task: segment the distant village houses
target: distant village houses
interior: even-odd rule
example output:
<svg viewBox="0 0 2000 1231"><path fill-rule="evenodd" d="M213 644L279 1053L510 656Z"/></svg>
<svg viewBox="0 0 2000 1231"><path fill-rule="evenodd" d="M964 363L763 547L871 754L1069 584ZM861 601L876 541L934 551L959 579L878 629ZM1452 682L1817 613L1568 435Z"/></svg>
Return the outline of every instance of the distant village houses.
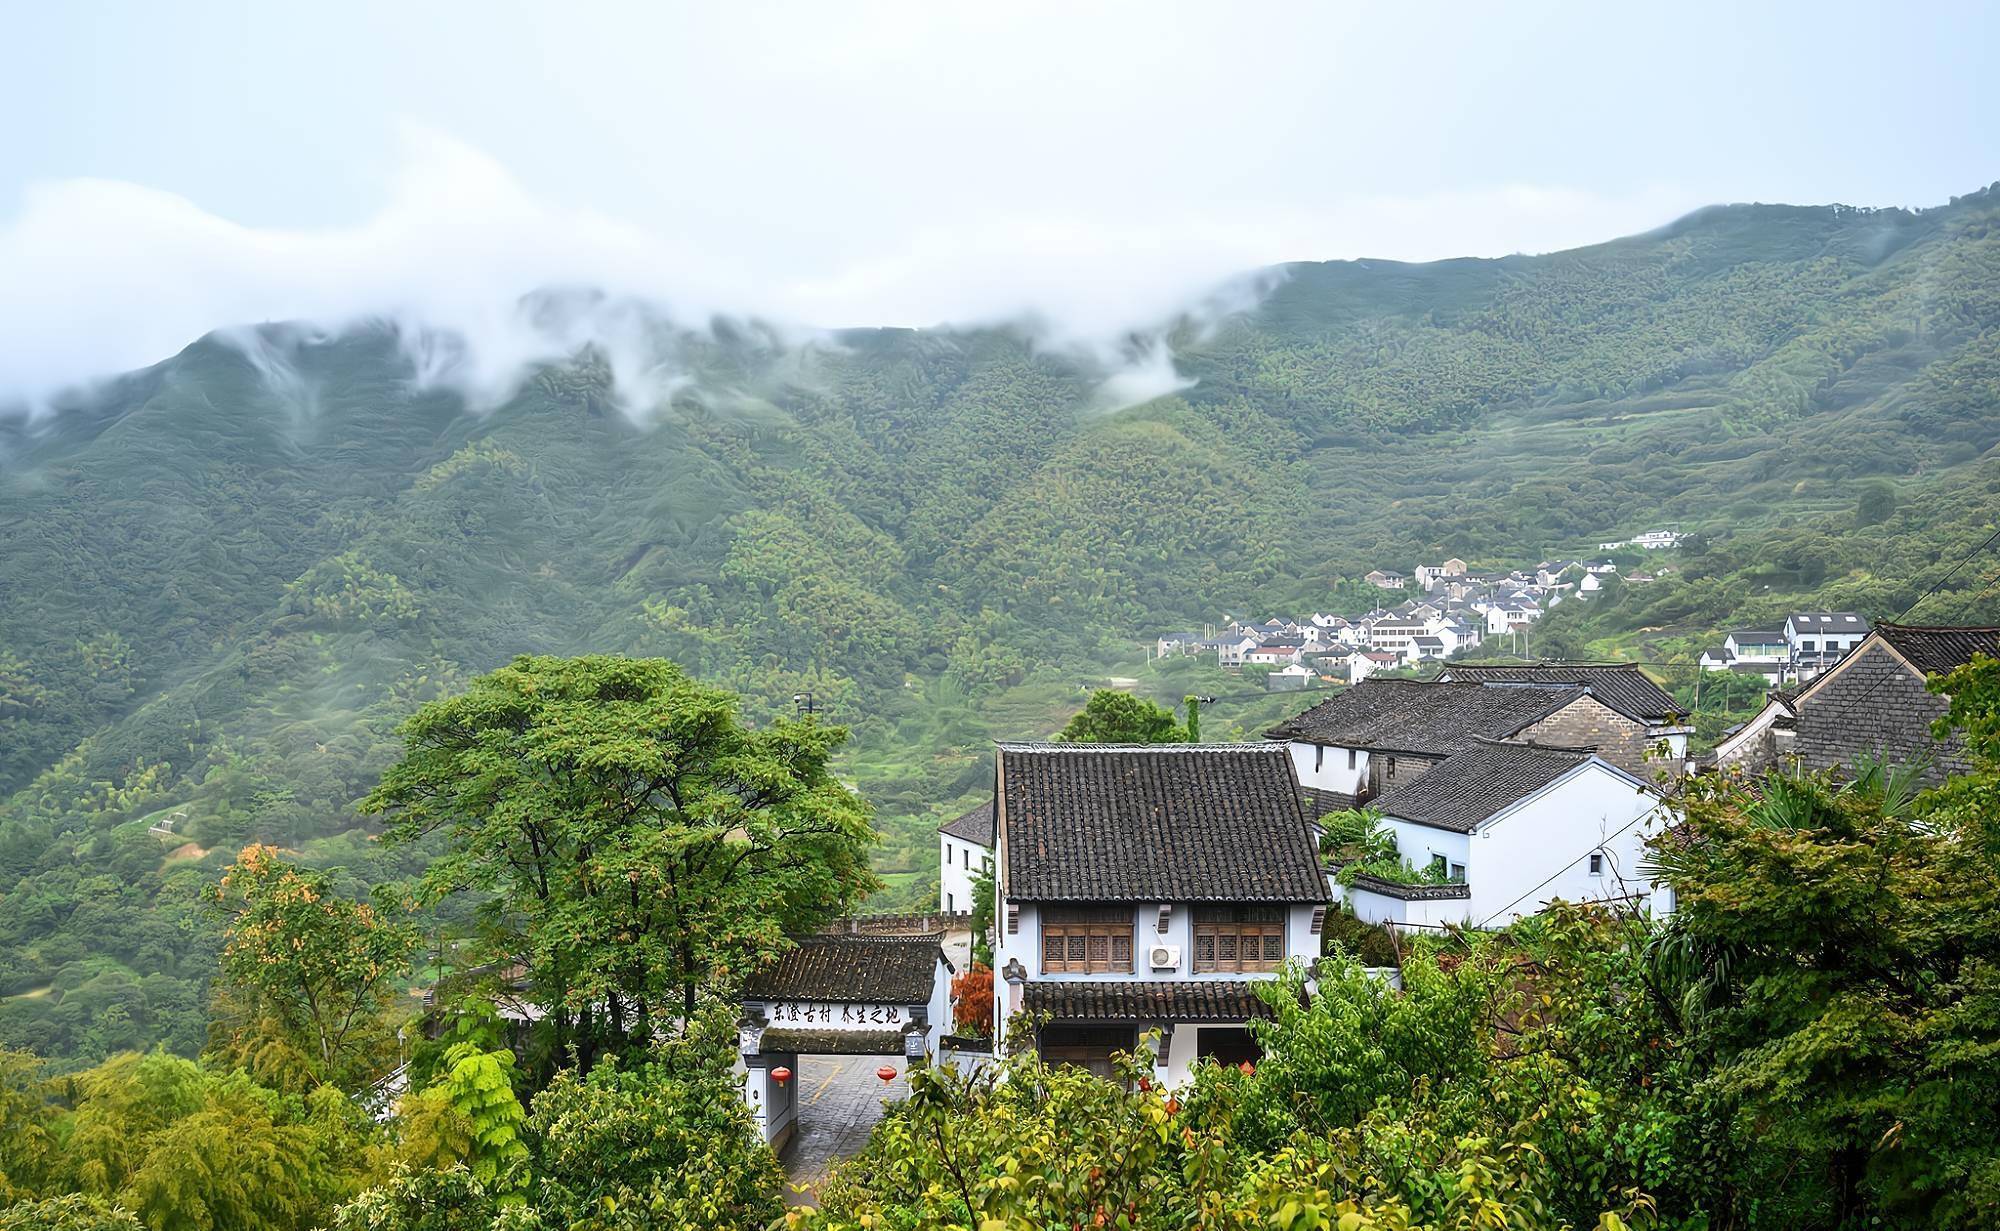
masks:
<svg viewBox="0 0 2000 1231"><path fill-rule="evenodd" d="M1257 620L1231 620L1215 630L1160 633L1152 644L1156 656L1213 654L1218 665L1227 668L1261 667L1270 669L1270 688L1310 687L1317 683L1356 683L1383 671L1451 661L1495 638L1517 638L1567 594L1584 599L1598 592L1617 569L1607 562L1549 561L1530 569L1476 573L1465 560L1456 557L1416 567L1412 576L1390 569L1371 570L1362 580L1382 590L1404 595L1401 601L1354 617L1320 612L1294 617L1272 616Z"/></svg>

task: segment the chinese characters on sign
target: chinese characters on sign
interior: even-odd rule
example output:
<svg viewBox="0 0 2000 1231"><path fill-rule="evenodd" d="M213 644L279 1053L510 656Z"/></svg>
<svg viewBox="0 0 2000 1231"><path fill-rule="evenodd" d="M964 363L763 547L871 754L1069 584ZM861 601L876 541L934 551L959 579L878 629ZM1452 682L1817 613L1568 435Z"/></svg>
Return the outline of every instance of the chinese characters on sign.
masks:
<svg viewBox="0 0 2000 1231"><path fill-rule="evenodd" d="M907 1020L906 1006L877 1004L840 1004L781 1002L770 1005L767 1018L771 1024L864 1028L901 1027Z"/></svg>

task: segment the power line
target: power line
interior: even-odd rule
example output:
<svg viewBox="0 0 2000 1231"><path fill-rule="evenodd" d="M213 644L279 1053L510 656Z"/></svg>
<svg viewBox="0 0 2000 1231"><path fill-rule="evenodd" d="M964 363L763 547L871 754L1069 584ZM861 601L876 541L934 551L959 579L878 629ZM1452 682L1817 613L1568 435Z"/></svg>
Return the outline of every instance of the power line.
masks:
<svg viewBox="0 0 2000 1231"><path fill-rule="evenodd" d="M1591 847L1560 867L1548 877L1490 915L1477 926L1477 930L1484 930L1486 926L1546 886L1592 853L1604 849L1608 843L1656 811L1658 805L1632 819L1608 835L1603 836Z"/></svg>

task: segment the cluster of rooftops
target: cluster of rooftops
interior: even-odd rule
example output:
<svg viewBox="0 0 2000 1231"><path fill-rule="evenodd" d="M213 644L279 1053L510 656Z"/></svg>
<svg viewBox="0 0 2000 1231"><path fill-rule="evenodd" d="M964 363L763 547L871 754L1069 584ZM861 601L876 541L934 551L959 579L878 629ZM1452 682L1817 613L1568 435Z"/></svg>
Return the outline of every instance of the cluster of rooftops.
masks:
<svg viewBox="0 0 2000 1231"><path fill-rule="evenodd" d="M1009 742L998 745L994 802L984 803L940 827L945 836L999 853L1004 896L1011 901L1325 902L1331 893L1318 848L1316 796L1297 773L1292 748L1304 744L1420 757L1426 766L1386 791L1333 801L1349 807L1362 802L1413 823L1465 834L1507 807L1601 756L1595 747L1523 740L1521 734L1586 698L1633 728L1635 742L1685 730L1679 705L1637 668L1626 664L1455 665L1440 682L1369 679L1270 729L1263 743L1226 745L1109 745Z"/></svg>

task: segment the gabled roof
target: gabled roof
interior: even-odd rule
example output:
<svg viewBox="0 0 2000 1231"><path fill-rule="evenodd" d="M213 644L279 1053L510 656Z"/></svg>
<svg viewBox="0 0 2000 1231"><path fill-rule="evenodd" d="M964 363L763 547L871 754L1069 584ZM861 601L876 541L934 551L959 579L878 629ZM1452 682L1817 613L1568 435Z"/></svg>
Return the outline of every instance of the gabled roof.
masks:
<svg viewBox="0 0 2000 1231"><path fill-rule="evenodd" d="M1593 759L1591 751L1482 740L1373 801L1370 806L1383 814L1441 829L1469 834L1491 816L1535 793Z"/></svg>
<svg viewBox="0 0 2000 1231"><path fill-rule="evenodd" d="M1328 745L1443 756L1457 752L1480 736L1500 738L1512 735L1586 694L1582 689L1562 687L1500 688L1479 684L1369 679L1268 730L1268 739L1297 739Z"/></svg>
<svg viewBox="0 0 2000 1231"><path fill-rule="evenodd" d="M989 800L946 822L939 827L941 833L960 840L989 848L994 846L994 811L993 802Z"/></svg>
<svg viewBox="0 0 2000 1231"><path fill-rule="evenodd" d="M1116 745L1000 744L1000 796L1006 897L1016 901L1321 902L1328 896L1289 757L1278 745Z"/></svg>
<svg viewBox="0 0 2000 1231"><path fill-rule="evenodd" d="M747 979L743 996L757 1000L838 1003L924 1004L930 1000L935 985L936 965L943 959L940 933L924 936L815 935L802 937L774 963Z"/></svg>
<svg viewBox="0 0 2000 1231"><path fill-rule="evenodd" d="M1914 666L1928 675L1948 672L1966 664L1977 653L2000 658L2000 627L1982 626L1913 626L1885 623L1876 626L1875 632Z"/></svg>
<svg viewBox="0 0 2000 1231"><path fill-rule="evenodd" d="M1634 664L1539 662L1522 664L1453 664L1442 678L1457 681L1472 681L1500 685L1527 684L1558 684L1586 688L1597 700L1629 717L1648 722L1660 722L1679 717L1684 712L1681 706Z"/></svg>

